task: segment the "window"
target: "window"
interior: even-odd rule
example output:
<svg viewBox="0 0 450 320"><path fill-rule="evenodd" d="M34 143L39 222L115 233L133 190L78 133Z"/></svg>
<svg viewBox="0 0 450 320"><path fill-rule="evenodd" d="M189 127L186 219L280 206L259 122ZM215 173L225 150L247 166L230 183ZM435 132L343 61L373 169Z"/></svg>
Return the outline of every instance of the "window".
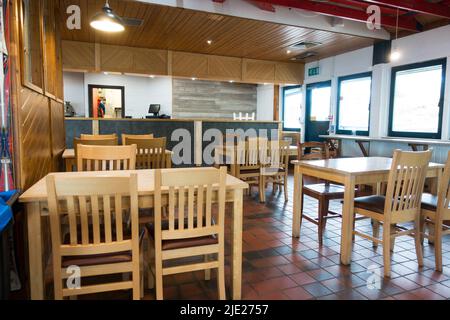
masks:
<svg viewBox="0 0 450 320"><path fill-rule="evenodd" d="M391 92L389 120L389 136L429 138L440 139L441 135L442 116L445 82L446 59L440 59L421 63L392 68Z"/></svg>
<svg viewBox="0 0 450 320"><path fill-rule="evenodd" d="M301 86L290 86L288 87L283 87L283 99L282 112L283 130L290 131L296 131L300 130L301 126L300 121L302 109L301 105L302 101L302 93Z"/></svg>
<svg viewBox="0 0 450 320"><path fill-rule="evenodd" d="M349 134L368 135L369 131L369 123L372 77L372 73L365 73L355 75L340 77L338 81L337 117L336 121L337 125L337 133L342 134Z"/></svg>

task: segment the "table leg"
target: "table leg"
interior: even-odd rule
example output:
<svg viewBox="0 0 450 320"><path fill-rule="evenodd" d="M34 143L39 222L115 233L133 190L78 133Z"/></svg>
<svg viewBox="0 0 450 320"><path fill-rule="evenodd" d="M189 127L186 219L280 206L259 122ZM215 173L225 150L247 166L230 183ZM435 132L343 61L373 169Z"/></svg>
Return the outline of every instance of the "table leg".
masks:
<svg viewBox="0 0 450 320"><path fill-rule="evenodd" d="M74 159L70 158L66 158L65 161L65 171L67 172L71 172L73 171L74 161L75 163Z"/></svg>
<svg viewBox="0 0 450 320"><path fill-rule="evenodd" d="M292 236L298 238L299 238L300 234L301 218L301 212L303 196L302 193L302 174L298 165L294 165L294 182L293 205L293 209Z"/></svg>
<svg viewBox="0 0 450 320"><path fill-rule="evenodd" d="M41 215L39 202L34 202L26 204L26 206L28 237L29 265L30 289L31 300L44 300L44 294L43 265L42 261L43 253L42 248L41 225Z"/></svg>
<svg viewBox="0 0 450 320"><path fill-rule="evenodd" d="M341 241L341 264L350 264L351 260L352 242L352 237L354 214L354 200L355 180L353 176L349 176L345 178L345 186L344 203L342 213Z"/></svg>
<svg viewBox="0 0 450 320"><path fill-rule="evenodd" d="M235 189L233 197L233 212L232 235L233 238L232 243L232 261L231 265L232 285L232 300L240 300L241 298L242 265L242 240L243 218L243 189Z"/></svg>
<svg viewBox="0 0 450 320"><path fill-rule="evenodd" d="M171 154L167 154L166 157L166 168L171 168L172 166Z"/></svg>

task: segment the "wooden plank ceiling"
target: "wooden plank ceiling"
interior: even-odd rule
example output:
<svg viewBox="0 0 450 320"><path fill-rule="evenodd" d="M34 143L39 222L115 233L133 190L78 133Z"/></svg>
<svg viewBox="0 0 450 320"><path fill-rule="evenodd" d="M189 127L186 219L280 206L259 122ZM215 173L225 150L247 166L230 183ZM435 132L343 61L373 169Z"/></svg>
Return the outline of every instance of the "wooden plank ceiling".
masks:
<svg viewBox="0 0 450 320"><path fill-rule="evenodd" d="M95 42L106 44L180 51L267 60L284 61L290 61L293 57L312 50L317 53L314 60L369 46L373 43L373 39L285 25L208 13L171 7L148 4L135 1L113 0L109 1L111 8L122 17L142 20L142 24L138 26L126 26L126 31L118 34L108 34L96 31L89 26L89 20L96 12L100 11L105 2L104 0L60 0L62 11L61 18L66 19L65 9L70 5L75 4L80 5L82 16L82 30L70 30L64 27L61 34L64 40ZM321 44L308 50L291 49L290 46L301 41L317 42ZM207 44L207 40L212 40L211 46ZM307 62L312 59L304 59L300 62Z"/></svg>

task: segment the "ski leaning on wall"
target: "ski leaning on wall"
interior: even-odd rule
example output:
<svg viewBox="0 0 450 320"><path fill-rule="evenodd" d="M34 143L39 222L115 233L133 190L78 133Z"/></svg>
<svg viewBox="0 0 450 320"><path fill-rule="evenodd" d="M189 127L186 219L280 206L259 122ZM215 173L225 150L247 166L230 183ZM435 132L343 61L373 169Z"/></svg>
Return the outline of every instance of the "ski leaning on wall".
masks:
<svg viewBox="0 0 450 320"><path fill-rule="evenodd" d="M0 137L1 142L0 159L1 163L0 186L0 191L5 191L14 189L14 183L12 153L12 130L11 125L12 121L11 114L10 87L10 70L9 65L10 63L8 54L9 44L9 0L0 0L1 9L0 12L0 48L3 65L0 72L0 106L1 128Z"/></svg>

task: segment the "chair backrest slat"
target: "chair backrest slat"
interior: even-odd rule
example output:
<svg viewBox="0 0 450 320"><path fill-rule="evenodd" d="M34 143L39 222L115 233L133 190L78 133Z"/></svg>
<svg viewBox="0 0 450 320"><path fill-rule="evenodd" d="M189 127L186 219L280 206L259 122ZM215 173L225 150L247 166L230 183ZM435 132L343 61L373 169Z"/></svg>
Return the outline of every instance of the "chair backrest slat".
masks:
<svg viewBox="0 0 450 320"><path fill-rule="evenodd" d="M158 168L155 172L155 241L173 239L190 238L195 237L218 234L224 223L225 199L226 177L226 166L219 169L221 170L202 169L194 172L190 170L182 171L165 171ZM161 213L162 199L163 195L167 195L168 201L168 229L162 229L161 224ZM219 207L217 214L217 221L213 219L213 206L218 203Z"/></svg>
<svg viewBox="0 0 450 320"><path fill-rule="evenodd" d="M124 146L104 146L78 145L77 166L77 171L95 171L102 170L100 171L113 170L134 170L136 162L136 145Z"/></svg>
<svg viewBox="0 0 450 320"><path fill-rule="evenodd" d="M99 135L91 134L82 134L80 135L80 139L87 140L95 140L112 139L116 139L117 141L117 136L114 132L114 134L97 134Z"/></svg>
<svg viewBox="0 0 450 320"><path fill-rule="evenodd" d="M122 145L127 145L131 143L127 143L127 140L130 139L153 139L155 135L151 134L122 134L121 137L122 141Z"/></svg>
<svg viewBox="0 0 450 320"><path fill-rule="evenodd" d="M157 169L166 167L165 155L166 149L166 138L155 138L151 139L133 138L127 138L125 143L128 145L133 145L134 143L137 147L136 162L136 169Z"/></svg>
<svg viewBox="0 0 450 320"><path fill-rule="evenodd" d="M431 157L431 151L415 152L411 152L396 150L395 149L387 187L385 209L385 214L415 214L420 210L421 200L425 179Z"/></svg>
<svg viewBox="0 0 450 320"><path fill-rule="evenodd" d="M449 206L450 202L450 150L448 153L447 159L443 173L440 182L438 190L438 199L436 215L436 221L449 220L450 218L450 210Z"/></svg>
<svg viewBox="0 0 450 320"><path fill-rule="evenodd" d="M128 177L56 177L50 174L47 178L48 201L52 234L52 243L53 251L59 259L63 256L97 254L116 252L121 252L133 249L133 241L138 242L138 215L137 174L132 174ZM132 233L132 238L124 236L126 231L123 227L124 215L129 213L130 219L130 226ZM63 224L68 220L69 226L68 235L62 234ZM129 201L131 205L124 212L123 201ZM61 209L67 207L67 210ZM68 216L67 220L63 219Z"/></svg>

